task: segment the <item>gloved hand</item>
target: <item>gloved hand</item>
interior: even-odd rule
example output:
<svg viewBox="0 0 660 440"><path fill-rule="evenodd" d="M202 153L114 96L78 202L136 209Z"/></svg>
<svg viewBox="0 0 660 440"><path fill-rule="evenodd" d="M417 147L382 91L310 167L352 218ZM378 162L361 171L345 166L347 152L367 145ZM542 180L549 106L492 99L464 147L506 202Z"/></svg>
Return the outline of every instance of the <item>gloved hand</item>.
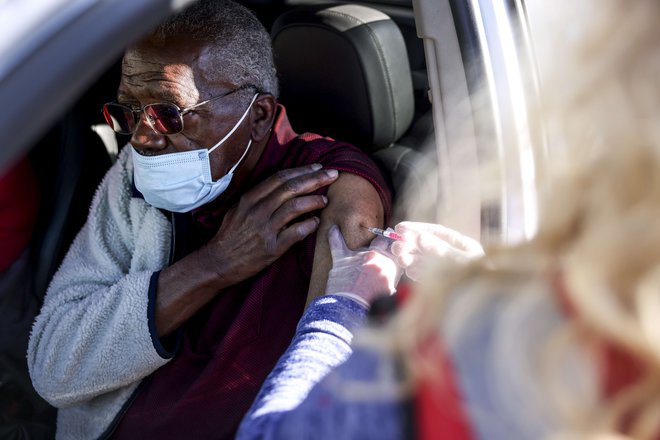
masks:
<svg viewBox="0 0 660 440"><path fill-rule="evenodd" d="M397 284L402 274L402 270L394 263L394 256L389 252L390 241L382 237L376 237L371 243L369 248L365 248L354 251L348 248L338 226L334 225L328 230L328 236L333 264L329 274L325 293L329 295L339 295L349 297L363 304L368 307L373 299L381 295L394 293Z"/></svg>
<svg viewBox="0 0 660 440"><path fill-rule="evenodd" d="M479 242L458 232L440 225L434 224L414 222L401 222L395 226L395 230L403 239L392 244L391 251L395 256L397 264L404 269L407 276L413 280L418 280L424 270L424 266L431 257L447 258L459 263L465 263L483 256L484 252Z"/></svg>

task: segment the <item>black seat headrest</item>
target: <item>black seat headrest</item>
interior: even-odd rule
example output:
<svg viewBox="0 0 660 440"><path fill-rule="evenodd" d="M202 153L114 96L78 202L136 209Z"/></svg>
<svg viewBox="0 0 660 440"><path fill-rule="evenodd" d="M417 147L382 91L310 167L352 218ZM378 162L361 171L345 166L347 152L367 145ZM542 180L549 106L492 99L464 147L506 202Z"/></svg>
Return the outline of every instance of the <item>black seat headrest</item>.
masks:
<svg viewBox="0 0 660 440"><path fill-rule="evenodd" d="M316 6L295 8L280 16L273 25L272 34L276 65L280 76L281 92L280 100L287 108L293 127L298 131L309 131L351 142L369 153L391 145L409 128L414 112L413 88L405 43L398 26L384 13L369 7L348 4L336 6Z"/></svg>

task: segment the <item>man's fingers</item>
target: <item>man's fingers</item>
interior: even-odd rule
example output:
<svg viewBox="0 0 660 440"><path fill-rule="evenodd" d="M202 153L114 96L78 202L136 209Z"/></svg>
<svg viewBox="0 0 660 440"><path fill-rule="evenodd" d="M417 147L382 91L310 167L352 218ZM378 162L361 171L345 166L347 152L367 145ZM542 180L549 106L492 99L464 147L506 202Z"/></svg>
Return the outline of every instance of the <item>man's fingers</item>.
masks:
<svg viewBox="0 0 660 440"><path fill-rule="evenodd" d="M256 190L250 197L254 197L268 213L272 213L288 200L311 193L322 187L326 186L334 182L338 176L337 170L331 170L321 169L316 171L299 174L297 172L286 174L279 172L256 187L253 191ZM289 172L294 170L285 170Z"/></svg>
<svg viewBox="0 0 660 440"><path fill-rule="evenodd" d="M313 217L293 224L280 231L277 238L277 248L279 255L283 254L287 250L296 243L302 240L315 231L318 227L320 221L317 217Z"/></svg>
<svg viewBox="0 0 660 440"><path fill-rule="evenodd" d="M317 210L323 209L327 203L327 197L320 195L312 195L308 196L296 197L283 203L272 215L270 221L272 226L277 230L279 230L301 215Z"/></svg>
<svg viewBox="0 0 660 440"><path fill-rule="evenodd" d="M322 165L317 163L300 167L281 170L277 172L249 191L243 196L251 199L255 203L265 196L271 193L286 182L297 177L316 172L322 169Z"/></svg>

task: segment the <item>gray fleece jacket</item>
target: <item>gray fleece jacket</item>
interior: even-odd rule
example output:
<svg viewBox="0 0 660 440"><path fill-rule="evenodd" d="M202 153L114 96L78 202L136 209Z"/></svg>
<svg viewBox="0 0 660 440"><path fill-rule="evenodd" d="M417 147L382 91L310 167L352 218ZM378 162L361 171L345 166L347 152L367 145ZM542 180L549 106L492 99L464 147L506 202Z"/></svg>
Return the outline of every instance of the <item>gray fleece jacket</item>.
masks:
<svg viewBox="0 0 660 440"><path fill-rule="evenodd" d="M103 434L134 392L141 380L168 362L172 355L162 347L150 328L149 285L152 274L166 266L169 257L171 238L171 224L163 213L132 194L132 166L130 148L125 148L103 180L93 199L88 220L77 236L47 291L43 307L32 328L28 351L28 364L34 386L41 396L58 408L57 439L94 439Z"/></svg>

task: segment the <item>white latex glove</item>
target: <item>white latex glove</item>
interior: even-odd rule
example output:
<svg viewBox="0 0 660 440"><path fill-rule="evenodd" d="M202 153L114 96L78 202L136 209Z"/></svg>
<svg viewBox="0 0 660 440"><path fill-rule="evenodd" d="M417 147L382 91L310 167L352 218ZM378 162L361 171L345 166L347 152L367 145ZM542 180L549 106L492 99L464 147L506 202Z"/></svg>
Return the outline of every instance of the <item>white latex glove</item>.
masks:
<svg viewBox="0 0 660 440"><path fill-rule="evenodd" d="M328 230L328 238L333 261L333 265L329 273L326 290L327 295L339 295L349 297L368 307L374 298L381 295L394 293L397 284L402 274L401 270L394 261L394 256L389 252L390 240L377 236L371 243L369 248L364 248L354 251L348 248L338 226L334 225Z"/></svg>
<svg viewBox="0 0 660 440"><path fill-rule="evenodd" d="M417 281L424 270L424 266L430 257L436 257L447 258L459 263L465 263L485 255L483 249L479 242L456 231L437 224L413 222L401 222L395 226L395 230L403 239L392 244L391 251L395 256L397 264L404 269L407 276Z"/></svg>

